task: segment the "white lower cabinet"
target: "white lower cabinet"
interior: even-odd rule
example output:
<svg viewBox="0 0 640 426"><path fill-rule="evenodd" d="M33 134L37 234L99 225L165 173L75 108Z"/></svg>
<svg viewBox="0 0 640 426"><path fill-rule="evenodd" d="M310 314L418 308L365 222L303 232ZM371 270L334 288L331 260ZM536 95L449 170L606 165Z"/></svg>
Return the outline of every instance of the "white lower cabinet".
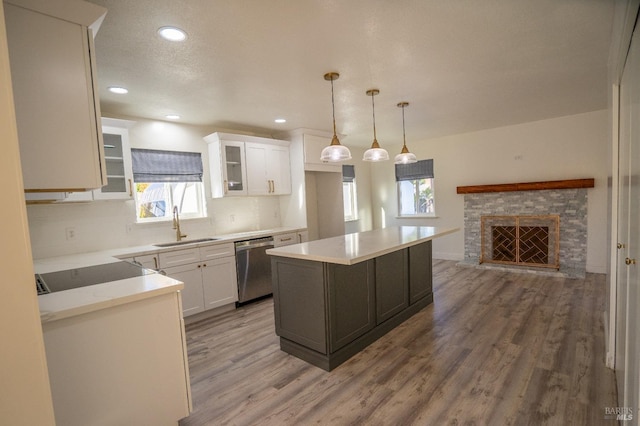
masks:
<svg viewBox="0 0 640 426"><path fill-rule="evenodd" d="M163 269L167 276L183 282L185 287L182 290L182 303L183 317L195 314L204 311L203 289L201 268L200 264L187 264Z"/></svg>
<svg viewBox="0 0 640 426"><path fill-rule="evenodd" d="M43 332L56 424L68 426L103 425L174 425L191 412L191 398L184 326L180 310L180 298L177 291L149 298L43 323Z"/></svg>
<svg viewBox="0 0 640 426"><path fill-rule="evenodd" d="M233 257L226 257L206 262L205 267L201 268L204 298L204 310L220 307L231 303L235 303L238 299L236 272L235 256Z"/></svg>
<svg viewBox="0 0 640 426"><path fill-rule="evenodd" d="M172 278L182 281L185 287L182 291L183 317L184 317L233 303L238 301L234 243L225 243L159 253L159 260L161 271Z"/></svg>

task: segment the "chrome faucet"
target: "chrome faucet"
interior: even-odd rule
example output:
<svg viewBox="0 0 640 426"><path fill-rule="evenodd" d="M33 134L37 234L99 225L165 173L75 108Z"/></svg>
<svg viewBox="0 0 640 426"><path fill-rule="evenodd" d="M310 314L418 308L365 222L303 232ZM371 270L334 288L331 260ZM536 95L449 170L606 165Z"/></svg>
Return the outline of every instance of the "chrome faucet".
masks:
<svg viewBox="0 0 640 426"><path fill-rule="evenodd" d="M188 236L186 235L181 233L179 217L178 211L178 207L174 205L173 212L173 227L176 231L176 237L178 242L180 242L182 238L186 238Z"/></svg>

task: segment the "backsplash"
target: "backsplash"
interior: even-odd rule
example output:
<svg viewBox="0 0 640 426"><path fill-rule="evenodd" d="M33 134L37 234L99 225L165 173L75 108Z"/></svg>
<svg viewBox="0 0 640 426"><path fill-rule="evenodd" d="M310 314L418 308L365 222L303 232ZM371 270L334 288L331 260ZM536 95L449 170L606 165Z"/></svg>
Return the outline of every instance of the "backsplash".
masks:
<svg viewBox="0 0 640 426"><path fill-rule="evenodd" d="M33 205L28 205L27 210L33 257L35 259L149 244L153 243L175 241L175 233L171 222L136 224L135 219L135 202L114 200L85 203L68 203ZM209 199L207 203L207 218L181 220L181 229L190 238L194 238L273 228L281 226L279 197L236 197L232 198Z"/></svg>

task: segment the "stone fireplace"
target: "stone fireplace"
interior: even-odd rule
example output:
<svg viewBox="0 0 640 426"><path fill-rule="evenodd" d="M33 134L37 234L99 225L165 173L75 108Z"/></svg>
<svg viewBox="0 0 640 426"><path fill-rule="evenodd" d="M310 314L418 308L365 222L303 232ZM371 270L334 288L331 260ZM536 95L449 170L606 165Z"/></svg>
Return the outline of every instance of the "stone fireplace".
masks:
<svg viewBox="0 0 640 426"><path fill-rule="evenodd" d="M593 187L593 179L583 179L576 181L556 181L547 183L568 182L575 183L567 188L554 188L561 185L548 185L555 189L540 189L539 183L525 184L490 185L490 191L480 190L478 186L470 187L458 187L458 193L464 194L464 218L465 264L523 269L527 271L558 271L562 276L575 277L584 277L586 269L587 229L587 188ZM516 238L523 232L533 234L533 239L525 243L525 247L517 245ZM549 220L549 224L537 223L533 218L544 218ZM553 223L557 219L558 229L556 235ZM483 240L491 240L486 246L483 251ZM545 245L550 246L551 250L543 249ZM527 189L526 185L532 185L531 191ZM520 256L524 250L524 257Z"/></svg>

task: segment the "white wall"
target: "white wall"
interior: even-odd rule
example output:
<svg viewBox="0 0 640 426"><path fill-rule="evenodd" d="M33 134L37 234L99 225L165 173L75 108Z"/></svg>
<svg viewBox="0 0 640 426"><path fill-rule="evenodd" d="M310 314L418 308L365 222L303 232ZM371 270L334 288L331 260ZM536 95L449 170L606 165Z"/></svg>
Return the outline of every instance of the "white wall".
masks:
<svg viewBox="0 0 640 426"><path fill-rule="evenodd" d="M2 236L0 244L0 262L2 269L2 296L0 300L0 360L0 423L8 425L55 425L38 304L35 287L26 213L24 205L23 185L11 85L3 5L0 4L0 139L2 147L0 158L0 178L3 183L5 203L0 211L0 222L2 226Z"/></svg>
<svg viewBox="0 0 640 426"><path fill-rule="evenodd" d="M588 190L587 272L605 273L608 249L606 241L607 207L608 147L609 134L607 110L594 112L522 124L416 142L408 141L408 147L420 159L434 158L436 218L406 219L397 218L396 193L393 163L373 164L371 170L373 193L373 223L375 228L394 225L422 225L460 228L460 232L434 240L434 258L462 260L464 256L464 228L463 195L456 194L456 186L541 181L580 178L595 178L595 188Z"/></svg>
<svg viewBox="0 0 640 426"><path fill-rule="evenodd" d="M176 237L171 222L152 224L135 224L135 203L131 200L113 200L87 203L65 203L42 205L31 205L27 207L33 254L33 258L40 258L169 241ZM280 197L234 197L218 199L211 199L209 175L205 172L204 182L207 205L207 218L187 220L181 220L181 229L189 238L193 238L254 230L275 228L281 226L280 209ZM129 131L131 145L135 148L178 150L202 153L204 170L209 171L207 145L203 137L217 130L213 128L147 120L133 117L121 117L137 122ZM66 238L66 228L74 228L76 237L69 242Z"/></svg>
<svg viewBox="0 0 640 426"><path fill-rule="evenodd" d="M352 154L352 160L344 163L354 165L356 176L357 207L358 211L357 220L351 221L345 223L345 233L361 232L373 229L372 198L373 193L371 172L372 168L370 163L362 161L362 157L366 148L354 147L349 147Z"/></svg>

